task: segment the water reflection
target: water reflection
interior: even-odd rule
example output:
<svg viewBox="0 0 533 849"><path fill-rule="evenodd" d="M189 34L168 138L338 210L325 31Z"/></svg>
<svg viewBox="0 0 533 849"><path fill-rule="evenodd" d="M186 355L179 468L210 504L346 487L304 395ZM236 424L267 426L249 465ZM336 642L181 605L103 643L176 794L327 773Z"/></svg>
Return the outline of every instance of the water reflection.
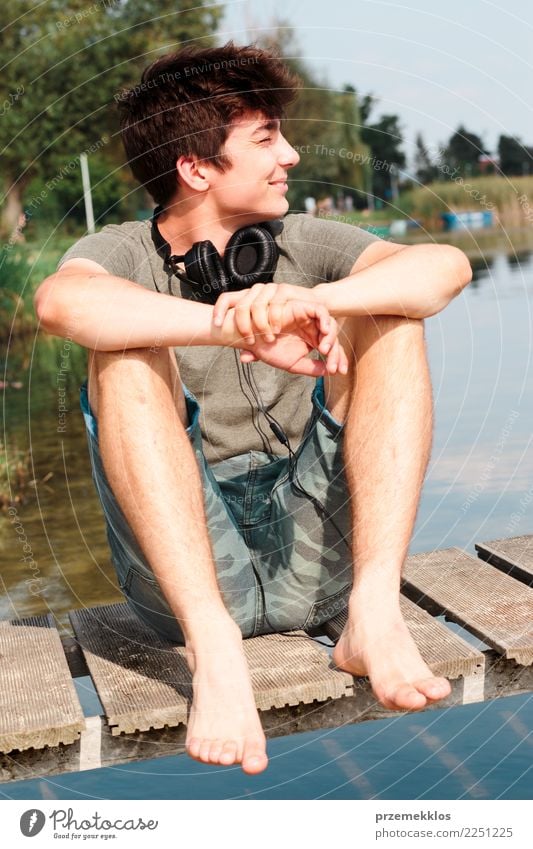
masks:
<svg viewBox="0 0 533 849"><path fill-rule="evenodd" d="M492 266L493 262L493 258L489 257L486 258L482 257L471 259L471 265L473 273L472 280L470 286L474 288L478 287Z"/></svg>
<svg viewBox="0 0 533 849"><path fill-rule="evenodd" d="M103 521L91 478L83 424L78 407L78 387L85 374L85 352L72 345L65 360L65 342L47 337L40 337L8 352L8 369L19 374L24 386L19 392L9 388L4 394L7 443L31 452L31 476L37 483L25 493L25 502L16 509L39 571L40 591L33 593L27 583L30 572L27 564L21 557L18 541L11 523L5 520L0 523L0 552L4 592L0 600L0 616L4 618L53 612L61 623L66 624L68 609L120 599L109 557ZM60 418L60 407L66 407L64 418Z"/></svg>
<svg viewBox="0 0 533 849"><path fill-rule="evenodd" d="M521 511L518 534L533 532L533 512L529 504L523 508L519 503L533 482L532 421L533 408L532 331L529 294L533 286L533 257L529 252L522 264L510 264L505 256L496 257L490 270L480 276L477 289L468 288L446 310L426 323L427 340L435 397L435 434L432 454L411 550L420 551L452 544L471 549L474 541L512 535L510 521L517 508Z"/></svg>

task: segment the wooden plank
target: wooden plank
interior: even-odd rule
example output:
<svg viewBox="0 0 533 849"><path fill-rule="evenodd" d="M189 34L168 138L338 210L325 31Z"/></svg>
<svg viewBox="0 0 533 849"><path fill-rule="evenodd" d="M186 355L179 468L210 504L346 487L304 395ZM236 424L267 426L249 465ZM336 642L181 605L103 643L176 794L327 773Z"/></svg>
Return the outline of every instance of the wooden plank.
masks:
<svg viewBox="0 0 533 849"><path fill-rule="evenodd" d="M434 674L452 679L476 674L482 676L484 671L484 655L474 648L404 596L400 595L400 607L410 632L423 658ZM334 642L338 641L347 619L347 611L343 611L324 625L325 632Z"/></svg>
<svg viewBox="0 0 533 849"><path fill-rule="evenodd" d="M81 647L91 676L113 734L173 726L186 722L190 695L190 674L182 651L159 638L156 632L146 627L135 615L126 603L70 611L69 616L77 639Z"/></svg>
<svg viewBox="0 0 533 849"><path fill-rule="evenodd" d="M122 764L185 753L186 726L157 729L126 735L114 736L104 717L87 717L87 731L82 732L81 741L68 746L58 746L38 751L18 752L11 756L0 755L0 782L54 775ZM389 712L376 702L365 679L357 679L352 695L318 704L303 704L261 712L260 716L267 739L305 732L336 728L350 724L393 717L398 720L403 712ZM533 666L527 667L518 666L512 661L507 661L493 651L485 651L486 678L485 701L533 692ZM467 682L459 679L452 682L452 693L446 700L430 706L426 709L433 711L464 703L463 685ZM484 701L482 694L478 701Z"/></svg>
<svg viewBox="0 0 533 849"><path fill-rule="evenodd" d="M80 738L80 733L85 726L83 714L70 673L58 632L54 626L52 615L13 620L0 621L0 751L7 753L16 749L21 750L72 743Z"/></svg>
<svg viewBox="0 0 533 849"><path fill-rule="evenodd" d="M138 619L126 603L107 605L71 612L70 617L113 734L186 724L192 693L191 676L186 662L184 648L161 639ZM294 632L290 636L275 634L245 640L243 644L249 667L257 706L260 710L338 698L353 689L353 676L330 668L329 657L315 642L302 632Z"/></svg>
<svg viewBox="0 0 533 849"><path fill-rule="evenodd" d="M243 644L248 664L257 707L261 710L337 699L353 692L353 678L350 674L331 668L329 655L302 631L295 631L288 634L272 634L245 640Z"/></svg>
<svg viewBox="0 0 533 849"><path fill-rule="evenodd" d="M403 590L412 601L434 613L442 613L468 630L507 658L516 660L518 664L527 665L533 663L533 590L487 564L456 548L451 548L412 556L407 559L403 579Z"/></svg>
<svg viewBox="0 0 533 849"><path fill-rule="evenodd" d="M525 535L507 539L498 539L475 545L479 557L512 577L533 587L533 535Z"/></svg>

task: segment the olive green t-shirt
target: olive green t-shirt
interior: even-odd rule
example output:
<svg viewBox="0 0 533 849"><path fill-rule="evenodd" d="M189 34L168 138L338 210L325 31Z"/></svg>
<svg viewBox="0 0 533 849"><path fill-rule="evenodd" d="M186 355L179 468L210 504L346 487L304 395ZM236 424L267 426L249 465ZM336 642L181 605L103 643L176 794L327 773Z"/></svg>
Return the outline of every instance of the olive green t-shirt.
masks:
<svg viewBox="0 0 533 849"><path fill-rule="evenodd" d="M254 380L265 408L283 427L293 450L297 448L312 410L311 395L316 379L301 375L294 375L261 362L244 365L239 363L238 352L231 348L193 345L175 349L182 381L200 404L200 420L205 456L210 464L251 451L263 451L279 456L287 455L287 449L277 440L256 403L248 385L247 378ZM336 281L348 276L353 265L364 249L379 237L352 225L316 218L303 214L287 214L283 220L283 230L275 237L281 252L272 281L311 288L320 283ZM111 274L137 283L151 290L182 297L192 297L189 287L169 272L153 241L151 223L147 220L105 226L100 232L80 238L60 259L58 267L68 259L85 258L97 262Z"/></svg>

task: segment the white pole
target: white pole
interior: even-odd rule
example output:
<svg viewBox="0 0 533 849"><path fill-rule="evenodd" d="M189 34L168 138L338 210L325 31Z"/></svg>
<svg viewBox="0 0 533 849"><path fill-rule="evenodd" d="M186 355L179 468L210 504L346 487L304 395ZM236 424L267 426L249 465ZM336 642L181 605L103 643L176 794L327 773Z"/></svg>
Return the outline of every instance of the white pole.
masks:
<svg viewBox="0 0 533 849"><path fill-rule="evenodd" d="M87 231L91 234L95 232L95 227L90 180L87 153L80 153L80 159L85 208L87 225Z"/></svg>

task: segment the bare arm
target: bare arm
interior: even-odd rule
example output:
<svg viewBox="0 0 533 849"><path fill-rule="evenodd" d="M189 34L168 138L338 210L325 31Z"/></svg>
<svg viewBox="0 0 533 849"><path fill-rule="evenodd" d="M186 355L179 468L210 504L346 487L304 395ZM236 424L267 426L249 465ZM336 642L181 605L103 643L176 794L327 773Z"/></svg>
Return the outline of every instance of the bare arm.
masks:
<svg viewBox="0 0 533 849"><path fill-rule="evenodd" d="M453 246L432 244L411 246L397 245L380 241L369 245L355 263L349 276L338 282L317 285L312 291L334 317L367 314L404 316L408 318L423 319L440 312L470 282L472 275L470 264L464 253Z"/></svg>
<svg viewBox="0 0 533 849"><path fill-rule="evenodd" d="M44 280L35 296L36 312L43 328L51 334L70 339L93 351L108 352L142 348L156 351L162 348L197 346L222 346L242 348L244 341L236 323L234 311L230 309L222 326L213 325L213 306L150 291L126 279L110 275L101 265L89 260L70 260L57 272ZM256 358L292 373L319 376L329 371L334 372L347 366L346 357L337 339L337 325L323 305L308 298L307 303L293 302L284 304L282 319L284 336L258 348ZM308 359L307 355L315 347L328 358L324 361Z"/></svg>
<svg viewBox="0 0 533 849"><path fill-rule="evenodd" d="M68 260L58 272L51 275L42 282L35 295L35 308L42 327L51 334L69 338L81 345L94 350L109 351L137 348L166 347L193 345L236 345L238 334L228 332L228 324L221 328L214 328L212 324L212 306L150 291L126 279L111 275L101 266L92 260Z"/></svg>
<svg viewBox="0 0 533 849"><path fill-rule="evenodd" d="M349 276L340 281L320 284L309 290L289 284L259 284L246 291L221 294L215 306L213 316L214 325L220 327L228 311L234 307L237 327L245 340L253 336L253 330L265 334L278 331L279 319L286 302L304 297L322 303L333 317L365 315L393 315L415 319L424 319L442 310L470 282L472 275L471 267L464 253L453 246L445 245L427 245L407 246L394 244L380 240L369 245L354 264Z"/></svg>

